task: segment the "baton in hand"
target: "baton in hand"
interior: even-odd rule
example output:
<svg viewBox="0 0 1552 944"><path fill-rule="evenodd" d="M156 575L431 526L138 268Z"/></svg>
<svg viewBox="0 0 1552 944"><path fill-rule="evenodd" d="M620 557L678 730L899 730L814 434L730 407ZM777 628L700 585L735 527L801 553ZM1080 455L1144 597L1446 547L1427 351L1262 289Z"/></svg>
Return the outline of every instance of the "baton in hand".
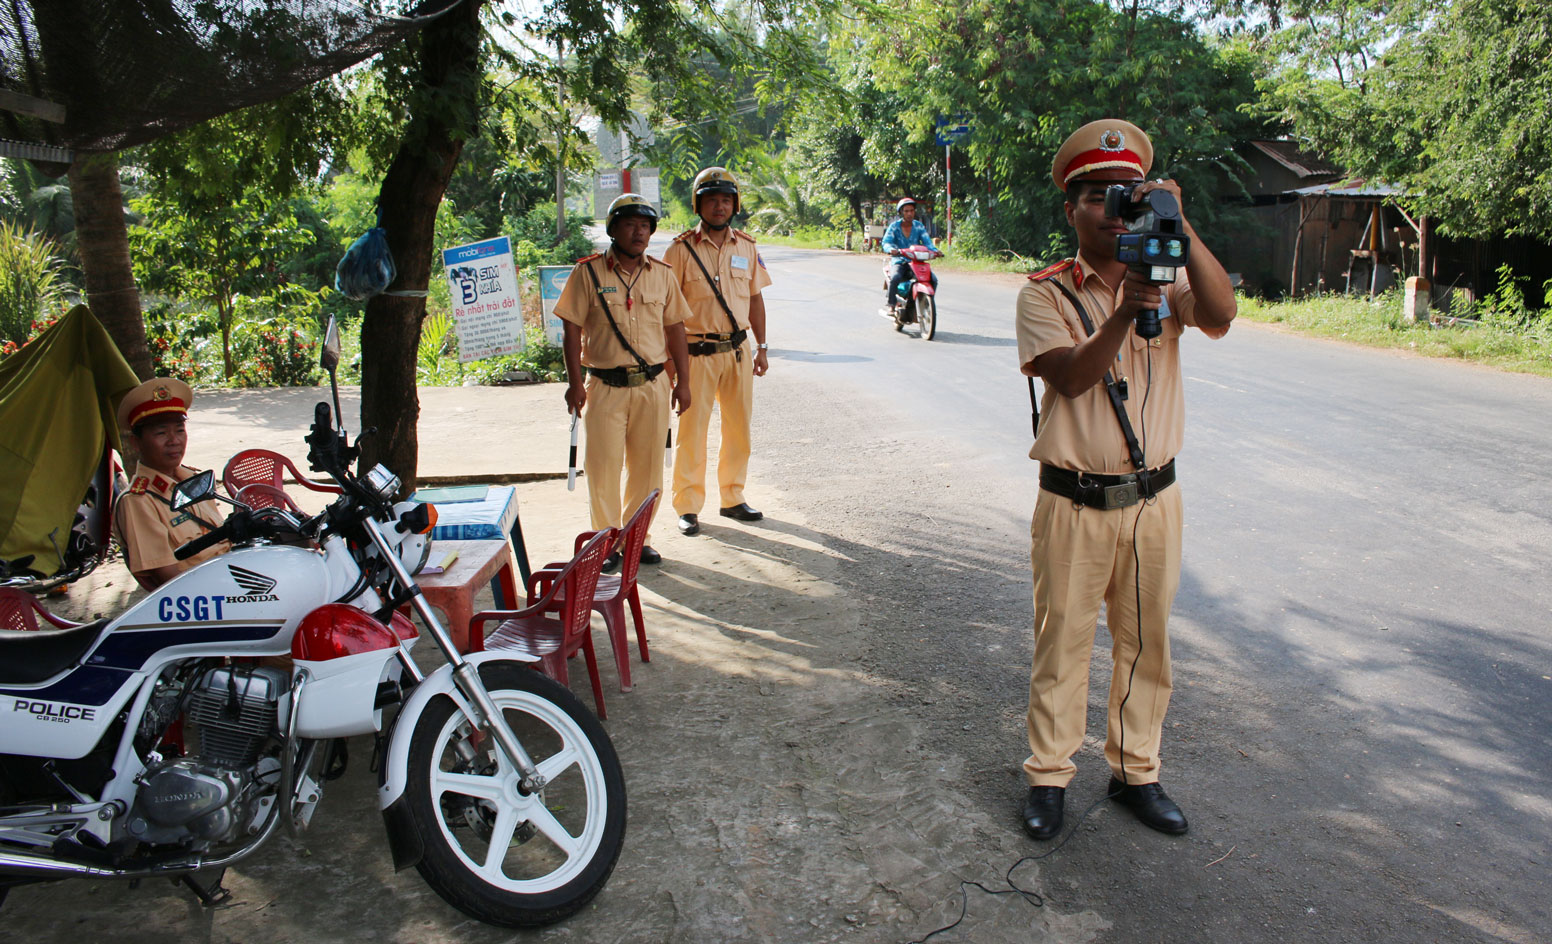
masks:
<svg viewBox="0 0 1552 944"><path fill-rule="evenodd" d="M671 423L668 428L665 441L664 464L665 468L673 466L672 465L673 431Z"/></svg>
<svg viewBox="0 0 1552 944"><path fill-rule="evenodd" d="M578 424L579 412L572 412L570 431L570 439L567 482L568 491L574 491L577 472L577 460Z"/></svg>

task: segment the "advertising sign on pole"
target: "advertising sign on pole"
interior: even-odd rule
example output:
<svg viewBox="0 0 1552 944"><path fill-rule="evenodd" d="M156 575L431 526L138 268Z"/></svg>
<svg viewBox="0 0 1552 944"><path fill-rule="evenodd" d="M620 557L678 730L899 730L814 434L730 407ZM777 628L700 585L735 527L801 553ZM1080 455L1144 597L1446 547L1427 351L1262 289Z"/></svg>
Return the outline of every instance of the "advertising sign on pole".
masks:
<svg viewBox="0 0 1552 944"><path fill-rule="evenodd" d="M538 266L543 320L543 328L546 339L558 348L564 344L564 329L562 320L554 313L555 306L573 267L569 266Z"/></svg>
<svg viewBox="0 0 1552 944"><path fill-rule="evenodd" d="M524 349L524 334L519 292L509 237L503 236L444 250L442 254L450 291L452 311L459 342L460 361L465 363L490 357L514 354Z"/></svg>

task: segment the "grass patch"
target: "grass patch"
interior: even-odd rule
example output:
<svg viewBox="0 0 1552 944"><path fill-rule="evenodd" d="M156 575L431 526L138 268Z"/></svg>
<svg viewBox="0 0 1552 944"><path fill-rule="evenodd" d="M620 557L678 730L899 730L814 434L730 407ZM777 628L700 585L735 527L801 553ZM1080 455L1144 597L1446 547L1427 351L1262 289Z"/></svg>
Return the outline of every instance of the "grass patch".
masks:
<svg viewBox="0 0 1552 944"><path fill-rule="evenodd" d="M1259 322L1283 325L1298 332L1376 347L1406 350L1427 356L1459 359L1507 370L1552 377L1552 328L1544 318L1527 323L1488 316L1477 322L1443 318L1431 323L1406 323L1402 317L1402 300L1399 293L1388 293L1373 300L1336 295L1290 301L1269 302L1240 295L1238 316Z"/></svg>

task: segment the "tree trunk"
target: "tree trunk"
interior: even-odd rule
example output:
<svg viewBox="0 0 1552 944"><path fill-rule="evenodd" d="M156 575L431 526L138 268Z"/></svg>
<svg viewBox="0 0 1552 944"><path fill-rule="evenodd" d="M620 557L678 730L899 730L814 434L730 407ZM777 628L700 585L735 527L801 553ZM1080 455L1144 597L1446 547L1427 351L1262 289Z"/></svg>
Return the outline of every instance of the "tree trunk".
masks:
<svg viewBox="0 0 1552 944"><path fill-rule="evenodd" d="M555 184L557 221L556 238L557 245L565 241L568 235L568 225L565 202L567 179L566 170L567 158L566 149L568 141L567 136L570 129L569 114L565 100L566 87L564 69L564 39L557 39L557 64L559 76L557 83L558 118L557 131L557 160Z"/></svg>
<svg viewBox="0 0 1552 944"><path fill-rule="evenodd" d="M381 220L398 274L389 292L424 292L429 284L434 249L436 213L465 141L474 131L480 68L480 1L469 0L432 23L420 37L418 92L403 140L383 182L379 198ZM363 442L362 464L367 467L381 461L400 477L405 494L415 486L418 460L416 357L426 297L383 294L369 300L362 325L362 429L375 428L375 433Z"/></svg>
<svg viewBox="0 0 1552 944"><path fill-rule="evenodd" d="M81 259L88 304L137 375L143 380L152 377L152 364L137 287L132 272L116 153L80 154L68 170L73 205L78 251Z"/></svg>

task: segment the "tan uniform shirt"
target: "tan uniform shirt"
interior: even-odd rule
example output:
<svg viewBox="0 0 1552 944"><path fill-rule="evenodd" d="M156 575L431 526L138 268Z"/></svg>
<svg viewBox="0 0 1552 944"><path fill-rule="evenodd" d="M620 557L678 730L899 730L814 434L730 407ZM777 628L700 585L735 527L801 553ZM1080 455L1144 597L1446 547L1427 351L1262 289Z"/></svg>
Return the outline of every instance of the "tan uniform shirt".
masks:
<svg viewBox="0 0 1552 944"><path fill-rule="evenodd" d="M119 498L115 511L116 527L125 551L128 568L133 573L144 573L156 568L175 564L181 572L229 550L230 544L223 541L186 560L180 561L174 557L174 550L208 531L194 516L217 527L224 522L224 516L214 500L205 500L175 513L166 502L157 499L154 495L170 501L176 481L140 463L128 490ZM179 467L180 480L196 473L193 469Z"/></svg>
<svg viewBox="0 0 1552 944"><path fill-rule="evenodd" d="M702 223L676 238L665 253L664 259L673 266L691 312L685 328L690 335L727 334L733 330L707 276L714 280L740 329L748 329L751 300L772 282L757 252L755 240L743 231L731 230L720 248L707 236ZM706 271L691 257L692 253L699 258Z"/></svg>
<svg viewBox="0 0 1552 944"><path fill-rule="evenodd" d="M584 366L604 369L637 366L637 362L620 342L605 315L602 299L607 299L609 311L624 338L648 365L662 364L669 358L663 327L684 322L690 314L671 265L645 256L635 272L627 276L617 266L613 250L580 260L568 279L554 308L556 316L582 329L581 359ZM597 284L587 270L590 265L598 278Z"/></svg>
<svg viewBox="0 0 1552 944"><path fill-rule="evenodd" d="M1124 403L1149 468L1156 468L1175 457L1182 445L1184 426L1184 395L1178 355L1180 337L1185 326L1195 326L1195 298L1183 268L1176 283L1163 289L1171 317L1164 319L1162 336L1148 341L1131 332L1111 370L1113 375L1126 378L1130 395ZM1042 399L1039 432L1030 456L1040 462L1075 471L1115 475L1134 471L1121 428L1103 383L1097 383L1076 397L1067 398L1048 385ZM1027 282L1019 294L1016 307L1016 328L1022 372L1034 375L1033 360L1045 352L1079 344L1087 335L1074 307L1051 281L1059 280L1080 300L1097 330L1120 306L1120 285L1111 286L1091 270L1081 253L1075 262L1050 275L1043 273ZM1213 337L1222 337L1228 326L1216 331L1202 330Z"/></svg>

